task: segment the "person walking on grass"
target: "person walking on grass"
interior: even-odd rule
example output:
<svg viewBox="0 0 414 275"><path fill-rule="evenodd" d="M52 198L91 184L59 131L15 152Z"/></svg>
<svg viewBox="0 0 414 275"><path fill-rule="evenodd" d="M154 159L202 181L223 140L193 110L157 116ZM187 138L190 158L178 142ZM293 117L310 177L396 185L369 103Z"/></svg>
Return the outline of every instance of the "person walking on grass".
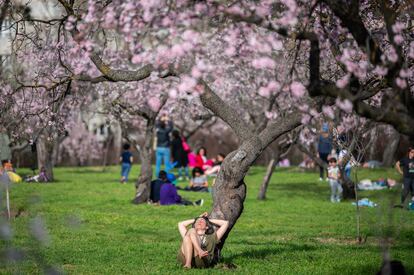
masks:
<svg viewBox="0 0 414 275"><path fill-rule="evenodd" d="M124 144L123 147L124 150L120 157L121 167L121 181L120 179L121 184L125 183L128 181L128 177L132 166L133 161L133 157L131 152L130 151L130 144Z"/></svg>
<svg viewBox="0 0 414 275"><path fill-rule="evenodd" d="M339 181L340 177L340 172L339 167L338 167L336 158L331 158L329 159L328 174L328 179L331 189L331 194L330 198L331 202L335 203L336 202L340 202L340 197L342 193L343 190L341 185Z"/></svg>
<svg viewBox="0 0 414 275"><path fill-rule="evenodd" d="M184 267L189 269L193 267L200 268L205 268L213 266L215 248L227 230L229 225L229 222L225 220L213 219L209 219L207 211L194 219L186 220L178 223L178 227L180 234L183 239L180 248L178 252L177 259ZM191 225L193 226L189 229L186 228ZM218 229L215 231L214 227Z"/></svg>
<svg viewBox="0 0 414 275"><path fill-rule="evenodd" d="M397 205L397 207L403 207L405 201L410 192L412 197L411 200L414 201L414 148L410 147L407 152L407 156L396 162L395 167L398 172L402 175L403 175L403 189L401 195L401 205ZM401 169L402 166L402 171Z"/></svg>

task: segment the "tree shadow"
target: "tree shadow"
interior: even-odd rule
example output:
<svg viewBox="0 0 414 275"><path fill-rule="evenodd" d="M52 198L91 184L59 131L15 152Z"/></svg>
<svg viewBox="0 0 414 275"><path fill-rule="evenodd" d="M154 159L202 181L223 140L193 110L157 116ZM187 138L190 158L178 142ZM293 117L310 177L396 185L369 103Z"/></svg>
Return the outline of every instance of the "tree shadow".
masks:
<svg viewBox="0 0 414 275"><path fill-rule="evenodd" d="M223 262L230 263L236 259L240 258L253 259L264 259L270 256L275 255L279 255L282 253L288 253L298 251L313 251L317 249L315 247L307 244L301 244L287 243L285 244L280 244L276 247L269 247L257 249L250 249L241 253L235 254L228 257L223 257ZM244 241L243 244L247 244ZM250 244L253 245L255 244Z"/></svg>

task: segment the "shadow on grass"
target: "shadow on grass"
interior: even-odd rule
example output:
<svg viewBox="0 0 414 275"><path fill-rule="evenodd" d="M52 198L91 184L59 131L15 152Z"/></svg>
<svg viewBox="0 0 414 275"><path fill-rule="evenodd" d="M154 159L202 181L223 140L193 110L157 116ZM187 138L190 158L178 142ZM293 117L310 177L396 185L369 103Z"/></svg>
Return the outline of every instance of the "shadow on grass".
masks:
<svg viewBox="0 0 414 275"><path fill-rule="evenodd" d="M104 170L100 168L101 169L69 169L64 172L78 174L99 174L112 173L112 171L108 169L106 170Z"/></svg>
<svg viewBox="0 0 414 275"><path fill-rule="evenodd" d="M241 253L232 255L228 257L223 257L223 262L230 263L236 259L240 258L253 259L264 259L270 256L279 254L284 253L291 253L297 251L313 251L318 249L312 246L305 244L296 244L291 243L287 244L282 244L276 247L269 247L257 249L250 249Z"/></svg>

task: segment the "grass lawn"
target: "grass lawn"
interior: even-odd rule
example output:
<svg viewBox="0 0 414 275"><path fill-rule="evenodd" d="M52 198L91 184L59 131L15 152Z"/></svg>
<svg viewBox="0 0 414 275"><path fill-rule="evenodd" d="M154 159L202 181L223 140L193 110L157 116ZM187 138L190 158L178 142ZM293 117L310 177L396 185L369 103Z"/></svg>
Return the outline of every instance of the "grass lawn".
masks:
<svg viewBox="0 0 414 275"><path fill-rule="evenodd" d="M176 261L176 253L180 243L177 222L211 210L212 203L211 194L180 192L183 197L193 200L205 198L205 205L201 207L134 205L130 203L134 193L134 184L119 185L118 181L120 167L110 167L103 173L100 168L87 167L83 168L56 168L55 173L58 182L51 184L22 183L13 185L11 192L12 212L19 215L11 221L13 236L10 241L0 241L2 252L13 247L18 249L25 259L16 263L0 261L0 274L22 273L42 273L42 266L54 266L68 274L180 274L184 272ZM278 169L274 175L269 187L266 201L257 201L256 197L265 169L261 167L252 167L246 180L248 191L244 211L226 242L221 263L213 269L185 271L186 274L234 273L249 274L376 274L381 264L381 249L379 242L386 231L391 237L391 255L405 264L409 274L414 274L414 211L389 208L390 203L399 201L400 189L360 192L361 197L367 197L380 205L375 208L362 208L361 228L365 243L360 245L355 242L356 232L355 207L348 201L335 204L330 203L328 182L318 182L319 176L315 173L302 173L295 168ZM29 229L34 220L44 222L48 232L45 245L35 241ZM361 170L358 174L359 178L397 177L394 170ZM134 177L139 173L136 165L131 172ZM29 171L19 170L23 174Z"/></svg>

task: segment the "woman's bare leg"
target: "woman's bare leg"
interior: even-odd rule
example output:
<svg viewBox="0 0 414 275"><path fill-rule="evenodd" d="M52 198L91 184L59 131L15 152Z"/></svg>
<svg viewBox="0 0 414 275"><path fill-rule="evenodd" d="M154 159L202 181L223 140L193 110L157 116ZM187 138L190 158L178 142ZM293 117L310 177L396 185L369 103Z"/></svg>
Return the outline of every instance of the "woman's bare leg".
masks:
<svg viewBox="0 0 414 275"><path fill-rule="evenodd" d="M185 257L185 263L184 267L187 268L191 268L191 262L193 255L193 245L190 237L188 233L184 238L183 241L181 248L182 251Z"/></svg>
<svg viewBox="0 0 414 275"><path fill-rule="evenodd" d="M189 235L191 239L194 252L194 256L198 256L198 252L202 250L200 244L200 240L198 236L197 235L196 231L194 229L190 229L188 232L188 236Z"/></svg>

